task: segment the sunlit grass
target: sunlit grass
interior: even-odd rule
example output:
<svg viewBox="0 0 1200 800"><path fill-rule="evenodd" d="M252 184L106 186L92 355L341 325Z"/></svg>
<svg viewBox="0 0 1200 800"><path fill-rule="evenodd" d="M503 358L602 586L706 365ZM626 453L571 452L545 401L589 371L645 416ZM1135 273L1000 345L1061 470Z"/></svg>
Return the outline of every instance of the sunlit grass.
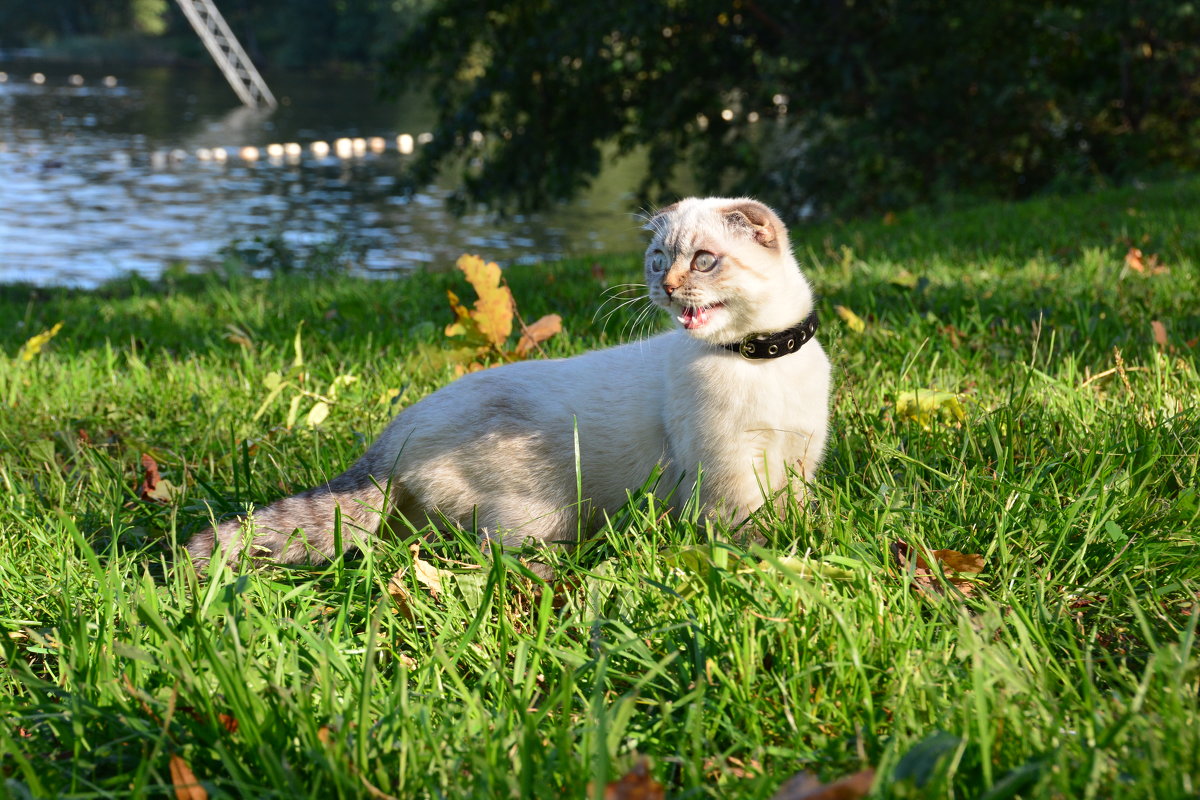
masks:
<svg viewBox="0 0 1200 800"><path fill-rule="evenodd" d="M801 768L832 778L873 765L880 797L1188 797L1200 790L1200 666L1195 647L1200 592L1199 471L1200 181L1088 196L795 232L798 250L821 297L822 338L837 367L833 442L811 506L786 508L761 549L637 496L594 543L557 559L557 587L544 587L515 556L485 558L468 532L420 552L456 574L436 599L415 582L402 609L386 586L413 557L405 540L389 540L367 555L318 569L218 570L200 582L175 566L174 547L216 515L301 490L341 472L395 412L453 379L453 366L438 358L450 314L443 289L463 286L451 273L388 282L288 275L268 279L178 275L153 285L132 278L94 293L0 287L0 621L5 669L0 675L0 763L7 793L30 796L139 796L172 791L171 755L187 763L212 796L585 796L645 758L670 797L766 797ZM640 280L638 257L612 256L507 272L525 319L557 311L566 331L545 346L556 357L646 331L637 304L596 316L603 286ZM986 568L971 598L918 592L890 554L894 541L984 555ZM291 368L298 329L304 354L296 385L319 394L339 375L352 375L320 427L287 426L288 394L253 418L267 396L266 375ZM922 425L895 413L896 395L920 389L961 394L967 421ZM183 494L167 505L138 499L141 455L149 453ZM1124 265L1129 246L1157 255L1170 271L1142 275ZM62 320L63 328L33 359L17 358L22 344ZM857 312L867 328L854 334L832 312L836 304Z"/></svg>

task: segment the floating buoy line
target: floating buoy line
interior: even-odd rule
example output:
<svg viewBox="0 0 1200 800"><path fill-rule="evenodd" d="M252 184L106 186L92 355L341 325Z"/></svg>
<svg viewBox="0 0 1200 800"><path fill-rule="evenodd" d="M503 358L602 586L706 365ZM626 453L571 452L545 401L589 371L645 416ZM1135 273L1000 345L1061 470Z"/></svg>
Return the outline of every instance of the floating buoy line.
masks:
<svg viewBox="0 0 1200 800"><path fill-rule="evenodd" d="M333 157L340 160L354 160L391 151L404 155L412 155L417 146L433 142L433 133L425 132L415 135L404 133L395 136L343 137L327 141L318 140L302 144L298 142L271 143L261 147L256 145L204 147L188 150L180 148L159 148L150 152L150 163L153 168L162 169L194 159L200 162L223 164L238 161L245 163L264 161L268 163L293 165L301 163L307 150L318 162ZM73 87L85 86L85 78L77 73L67 77L67 84ZM46 84L47 79L44 73L36 72L29 76L29 83L41 86ZM107 75L100 82L105 88L116 88L120 83L115 76ZM476 131L471 134L471 142L478 144L484 141L483 132ZM11 76L6 72L0 70L0 84L8 83ZM127 159L129 155L122 153L114 157ZM6 149L0 141L0 151Z"/></svg>

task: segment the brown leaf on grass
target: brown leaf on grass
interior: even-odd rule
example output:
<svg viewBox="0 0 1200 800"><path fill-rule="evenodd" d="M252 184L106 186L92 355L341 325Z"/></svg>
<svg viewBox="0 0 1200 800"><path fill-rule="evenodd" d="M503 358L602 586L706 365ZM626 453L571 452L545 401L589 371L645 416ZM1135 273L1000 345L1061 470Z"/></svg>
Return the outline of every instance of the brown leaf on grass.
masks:
<svg viewBox="0 0 1200 800"><path fill-rule="evenodd" d="M412 544L410 548L412 563L411 571L419 584L425 588L434 600L438 599L442 591L442 570L419 558L419 544ZM412 609L413 597L408 585L407 577L410 571L410 567L402 566L393 574L388 583L387 590L402 614L411 621L414 617Z"/></svg>
<svg viewBox="0 0 1200 800"><path fill-rule="evenodd" d="M562 330L562 318L557 314L547 314L523 329L522 335L515 348L515 352L518 357L523 357L530 352L533 348L557 334Z"/></svg>
<svg viewBox="0 0 1200 800"><path fill-rule="evenodd" d="M187 762L177 754L171 754L170 759L170 773L177 800L207 800L208 794L206 790L199 782Z"/></svg>
<svg viewBox="0 0 1200 800"><path fill-rule="evenodd" d="M603 286L607 285L606 275L603 266L598 262L593 262L591 265L591 273L594 279L598 281Z"/></svg>
<svg viewBox="0 0 1200 800"><path fill-rule="evenodd" d="M1167 267L1159 263L1159 257L1155 254L1145 255L1141 249L1131 246L1125 257L1125 267L1142 274L1157 275L1168 271Z"/></svg>
<svg viewBox="0 0 1200 800"><path fill-rule="evenodd" d="M1152 333L1156 346L1161 349L1166 349L1168 345L1168 339L1165 326L1160 320L1151 320Z"/></svg>
<svg viewBox="0 0 1200 800"><path fill-rule="evenodd" d="M972 580L957 576L965 574L978 574L984 570L985 564L981 554L966 554L953 550L934 550L931 555L940 566L945 580L965 595L971 596L977 588ZM893 556L902 571L912 574L916 589L927 594L945 595L945 589L934 570L920 553L902 540L896 540L891 546Z"/></svg>
<svg viewBox="0 0 1200 800"><path fill-rule="evenodd" d="M743 761L735 757L730 756L723 759L715 758L707 758L704 763L704 770L714 781L724 775L729 775L741 779L751 779L763 773L761 764L756 760Z"/></svg>
<svg viewBox="0 0 1200 800"><path fill-rule="evenodd" d="M619 780L608 783L605 788L604 800L665 800L665 788L649 775L648 763L643 759L634 766L632 770Z"/></svg>
<svg viewBox="0 0 1200 800"><path fill-rule="evenodd" d="M171 501L181 490L165 479L161 478L158 465L154 458L148 454L142 454L141 461L144 477L138 491L139 498L145 501L166 503Z"/></svg>
<svg viewBox="0 0 1200 800"><path fill-rule="evenodd" d="M816 776L807 772L798 773L783 784L771 800L856 800L869 794L875 775L875 770L869 768L842 778L830 784L822 784Z"/></svg>

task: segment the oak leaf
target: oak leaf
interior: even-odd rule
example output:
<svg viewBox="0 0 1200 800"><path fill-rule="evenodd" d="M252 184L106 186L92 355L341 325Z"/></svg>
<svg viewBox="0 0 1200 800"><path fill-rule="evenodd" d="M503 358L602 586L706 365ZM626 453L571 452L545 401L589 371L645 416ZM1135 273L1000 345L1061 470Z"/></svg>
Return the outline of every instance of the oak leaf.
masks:
<svg viewBox="0 0 1200 800"><path fill-rule="evenodd" d="M464 319L470 319L474 324L474 329L495 349L501 349L512 331L515 304L510 289L501 283L501 270L495 262L485 262L480 256L464 255L457 260L457 265L474 289L478 298L472 310L468 310L458 302L458 298L451 293L451 305L459 320L447 328L447 335L471 334L471 329Z"/></svg>

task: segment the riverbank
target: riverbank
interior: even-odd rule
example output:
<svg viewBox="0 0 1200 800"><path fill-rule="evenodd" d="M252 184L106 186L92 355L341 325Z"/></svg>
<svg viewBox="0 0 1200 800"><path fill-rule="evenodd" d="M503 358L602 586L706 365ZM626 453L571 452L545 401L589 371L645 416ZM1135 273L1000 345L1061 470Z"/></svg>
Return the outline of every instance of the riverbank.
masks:
<svg viewBox="0 0 1200 800"><path fill-rule="evenodd" d="M351 463L394 413L454 378L445 289L470 293L456 273L383 281L330 274L166 274L161 280L121 279L94 291L0 286L0 530L4 675L0 679L3 768L35 796L162 792L194 775L215 795L584 796L631 770L643 758L670 796L770 797L793 772L808 768L826 780L874 767L879 796L1170 797L1193 795L1200 778L1198 674L1200 453L1200 181L1189 180L1136 189L796 231L796 247L820 296L821 338L838 368L833 443L811 508L794 505L770 524L767 548L748 551L705 525L660 514L661 505L637 496L599 540L563 559L552 592L514 559L488 563L469 535L420 550L419 559L441 570L435 595L405 540L386 541L368 557L322 568L215 574L199 585L174 568L173 547L215 514L319 484ZM565 332L544 345L554 357L643 334L637 307L599 306L604 289L640 280L639 257L608 255L506 271L524 319L561 313ZM984 570L940 579L912 563L911 547L979 556L942 562ZM939 402L914 413L910 400L919 392Z"/></svg>

